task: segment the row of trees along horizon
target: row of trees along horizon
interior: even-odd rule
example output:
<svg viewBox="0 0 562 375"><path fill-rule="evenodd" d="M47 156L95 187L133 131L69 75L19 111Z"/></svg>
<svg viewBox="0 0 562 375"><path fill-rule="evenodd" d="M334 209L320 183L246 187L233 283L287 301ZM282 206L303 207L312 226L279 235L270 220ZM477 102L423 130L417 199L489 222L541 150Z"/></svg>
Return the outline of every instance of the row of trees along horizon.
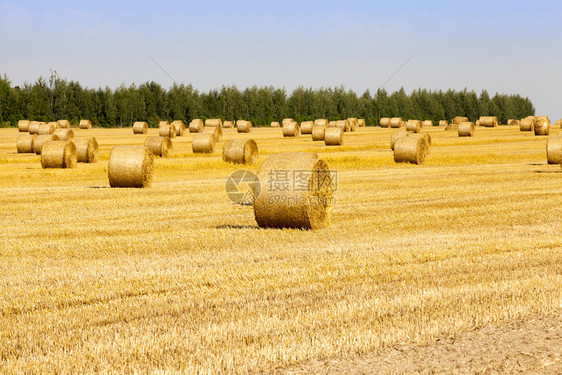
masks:
<svg viewBox="0 0 562 375"><path fill-rule="evenodd" d="M14 86L6 75L0 77L0 124L7 126L16 126L19 120L54 121L66 118L76 125L80 119L90 119L94 125L105 127L129 127L136 121L147 121L151 127L156 127L160 120L183 120L186 124L194 118L221 118L225 120L250 120L254 126L267 126L273 121L280 121L284 118L292 118L299 122L323 118L335 120L353 117L364 118L368 126L378 125L379 119L385 117L401 117L405 119L431 120L435 123L440 120L449 120L456 116L465 116L474 122L481 116L495 115L502 125L512 118L519 119L535 114L535 109L530 99L518 95L496 94L492 97L484 90L478 96L474 91L462 90L433 91L419 88L408 95L403 88L390 94L384 89L379 89L373 94L368 90L359 96L351 90L346 90L343 86L317 89L298 87L289 94L286 90L272 87L252 87L240 90L235 86L227 86L201 93L191 85L174 84L169 90L154 82L147 82L139 85L121 86L115 89L109 87L93 89L82 87L79 82L62 79L54 70L47 81L42 77L32 84L26 83L22 86Z"/></svg>

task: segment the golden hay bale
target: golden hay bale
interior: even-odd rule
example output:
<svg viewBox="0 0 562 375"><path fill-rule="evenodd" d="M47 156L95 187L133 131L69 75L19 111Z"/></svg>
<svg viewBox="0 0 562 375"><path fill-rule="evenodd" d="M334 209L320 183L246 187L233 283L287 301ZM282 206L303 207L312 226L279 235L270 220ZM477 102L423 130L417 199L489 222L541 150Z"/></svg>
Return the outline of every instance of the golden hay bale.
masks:
<svg viewBox="0 0 562 375"><path fill-rule="evenodd" d="M335 127L337 123L337 121L330 121L329 120L328 127Z"/></svg>
<svg viewBox="0 0 562 375"><path fill-rule="evenodd" d="M181 120L176 120L172 122L171 125L175 127L176 135L177 136L183 136L184 133L186 129L184 122Z"/></svg>
<svg viewBox="0 0 562 375"><path fill-rule="evenodd" d="M433 125L433 121L431 120L426 120L422 122L422 126L425 127L432 127Z"/></svg>
<svg viewBox="0 0 562 375"><path fill-rule="evenodd" d="M357 131L358 125L358 119L356 118L348 118L347 120L349 121L350 127L350 131L352 132Z"/></svg>
<svg viewBox="0 0 562 375"><path fill-rule="evenodd" d="M312 129L314 125L314 122L312 121L305 121L300 124L300 130L301 134L312 134Z"/></svg>
<svg viewBox="0 0 562 375"><path fill-rule="evenodd" d="M446 120L440 120L439 122L439 126L446 126L444 127L448 126L448 121Z"/></svg>
<svg viewBox="0 0 562 375"><path fill-rule="evenodd" d="M520 131L534 131L535 119L529 118L525 118L520 121Z"/></svg>
<svg viewBox="0 0 562 375"><path fill-rule="evenodd" d="M317 154L299 153L283 153L272 155L266 159L259 169L258 176L261 186L261 191L254 203L254 212L256 221L259 227L287 228L318 229L328 227L330 219L333 196L332 177L328 164L324 160L318 159ZM284 171L283 176L289 176L290 181L279 181L277 171ZM289 185L289 189L279 189L280 185Z"/></svg>
<svg viewBox="0 0 562 375"><path fill-rule="evenodd" d="M324 139L326 147L327 146L335 146L342 145L343 143L344 128L338 127L329 127L325 129Z"/></svg>
<svg viewBox="0 0 562 375"><path fill-rule="evenodd" d="M283 124L283 136L286 137L296 137L300 135L300 129L299 124L293 121L293 122Z"/></svg>
<svg viewBox="0 0 562 375"><path fill-rule="evenodd" d="M173 152L173 145L171 139L168 137L153 136L147 138L145 142L145 147L147 147L155 156L166 157L172 156Z"/></svg>
<svg viewBox="0 0 562 375"><path fill-rule="evenodd" d="M132 187L139 188L148 187L151 185L153 173L153 154L149 149L143 146L114 146L110 154L108 169L108 176L110 187Z"/></svg>
<svg viewBox="0 0 562 375"><path fill-rule="evenodd" d="M19 120L18 123L18 131L21 132L29 132L29 127L31 123L31 121L29 120Z"/></svg>
<svg viewBox="0 0 562 375"><path fill-rule="evenodd" d="M257 144L254 140L250 139L246 140L236 140L232 139L227 142L224 147L222 157L223 161L232 163L237 164L241 164L254 165L258 163L259 159L259 154Z"/></svg>
<svg viewBox="0 0 562 375"><path fill-rule="evenodd" d="M409 131L416 133L417 133L421 132L423 124L422 125L422 121L418 120L408 120L406 124L406 130Z"/></svg>
<svg viewBox="0 0 562 375"><path fill-rule="evenodd" d="M358 119L358 127L365 127L366 125L365 119Z"/></svg>
<svg viewBox="0 0 562 375"><path fill-rule="evenodd" d="M328 126L329 122L328 119L315 119L314 122L314 126L320 125L327 126Z"/></svg>
<svg viewBox="0 0 562 375"><path fill-rule="evenodd" d="M336 121L335 127L343 128L345 133L351 131L351 125L349 120L347 119L343 120L340 120Z"/></svg>
<svg viewBox="0 0 562 375"><path fill-rule="evenodd" d="M391 118L390 123L390 128L400 128L402 127L404 123L402 119L403 118L397 117L393 118Z"/></svg>
<svg viewBox="0 0 562 375"><path fill-rule="evenodd" d="M42 168L74 168L77 163L77 152L76 147L73 141L48 141L42 146L41 159Z"/></svg>
<svg viewBox="0 0 562 375"><path fill-rule="evenodd" d="M539 116L535 119L539 120L542 119L547 121L550 124L551 123L549 117L547 116Z"/></svg>
<svg viewBox="0 0 562 375"><path fill-rule="evenodd" d="M147 134L148 132L148 123L146 122L136 121L138 122L134 122L133 127L133 134Z"/></svg>
<svg viewBox="0 0 562 375"><path fill-rule="evenodd" d="M81 119L79 123L79 128L82 129L91 129L92 125L90 120L87 120Z"/></svg>
<svg viewBox="0 0 562 375"><path fill-rule="evenodd" d="M422 164L425 160L428 153L429 146L427 140L423 137L419 137L408 136L404 137L398 138L394 146L394 161L398 163L404 162L416 164Z"/></svg>
<svg viewBox="0 0 562 375"><path fill-rule="evenodd" d="M323 125L314 125L312 129L312 140L315 141L324 141L325 131L327 127L328 126Z"/></svg>
<svg viewBox="0 0 562 375"><path fill-rule="evenodd" d="M204 125L202 119L195 119L191 121L189 125L189 132L192 133L200 133L203 131Z"/></svg>
<svg viewBox="0 0 562 375"><path fill-rule="evenodd" d="M497 127L498 125L498 120L496 116L481 116L479 119L479 124L480 126L489 127ZM466 121L462 121L465 122L469 122L468 120Z"/></svg>
<svg viewBox="0 0 562 375"><path fill-rule="evenodd" d="M159 127L159 136L164 137L174 138L175 137L177 133L174 125L168 124L161 124Z"/></svg>
<svg viewBox="0 0 562 375"><path fill-rule="evenodd" d="M561 126L562 120L556 120L555 125L557 126Z"/></svg>
<svg viewBox="0 0 562 375"><path fill-rule="evenodd" d="M205 134L210 134L215 138L215 142L220 142L222 138L222 128L220 127L212 127L205 126L202 133Z"/></svg>
<svg viewBox="0 0 562 375"><path fill-rule="evenodd" d="M99 147L97 142L95 138L91 137L84 137L82 138L77 138L73 139L74 144L75 143L77 151L77 161L80 163L94 163L98 161L99 153Z"/></svg>
<svg viewBox="0 0 562 375"><path fill-rule="evenodd" d="M454 123L451 123L447 125L444 130L447 131L458 131L458 124Z"/></svg>
<svg viewBox="0 0 562 375"><path fill-rule="evenodd" d="M508 119L507 125L514 126L520 126L520 120L514 119Z"/></svg>
<svg viewBox="0 0 562 375"><path fill-rule="evenodd" d="M159 121L158 125L159 129L160 127L170 125L168 121L166 120L161 120L163 121Z"/></svg>
<svg viewBox="0 0 562 375"><path fill-rule="evenodd" d="M407 136L413 133L410 131L395 131L397 132L393 132L391 136L390 146L391 150L394 150L394 147L396 142L399 138Z"/></svg>
<svg viewBox="0 0 562 375"><path fill-rule="evenodd" d="M280 123L279 122L275 122L275 120L273 123L272 121L270 126L273 128L278 128L280 127Z"/></svg>
<svg viewBox="0 0 562 375"><path fill-rule="evenodd" d="M284 125L290 123L295 122L295 120L291 118L286 118L282 120L282 125Z"/></svg>
<svg viewBox="0 0 562 375"><path fill-rule="evenodd" d="M562 131L556 136L549 136L547 140L546 148L548 164L562 164Z"/></svg>
<svg viewBox="0 0 562 375"><path fill-rule="evenodd" d="M73 130L68 128L63 128L55 130L54 134L57 136L60 141L67 141L73 139L75 134Z"/></svg>
<svg viewBox="0 0 562 375"><path fill-rule="evenodd" d="M458 125L458 133L459 137L472 137L474 132L475 127L474 123L470 122L462 122L462 123Z"/></svg>
<svg viewBox="0 0 562 375"><path fill-rule="evenodd" d="M17 152L20 153L33 153L33 147L34 141L37 136L36 134L26 134L18 137L17 142Z"/></svg>
<svg viewBox="0 0 562 375"><path fill-rule="evenodd" d="M222 128L222 119L218 118L219 119L206 119L205 122L205 127L217 127Z"/></svg>
<svg viewBox="0 0 562 375"><path fill-rule="evenodd" d="M383 128L389 128L390 126L390 118L381 118L379 122L380 127Z"/></svg>
<svg viewBox="0 0 562 375"><path fill-rule="evenodd" d="M469 119L467 117L457 116L452 119L451 123L458 125L459 124L462 122L469 122ZM456 128L455 129L456 131Z"/></svg>
<svg viewBox="0 0 562 375"><path fill-rule="evenodd" d="M60 128L60 123L57 121L53 121L55 122L49 122L46 124L54 126L55 130Z"/></svg>
<svg viewBox="0 0 562 375"><path fill-rule="evenodd" d="M533 115L530 115L525 117L527 119L529 119L536 120L537 118L537 117Z"/></svg>
<svg viewBox="0 0 562 375"><path fill-rule="evenodd" d="M411 133L407 135L411 137L420 137L425 139L428 145L429 146L431 146L432 142L432 138L431 138L430 134L426 133ZM432 148L428 147L427 153L429 154L431 150L431 149Z"/></svg>
<svg viewBox="0 0 562 375"><path fill-rule="evenodd" d="M31 121L29 126L28 129L29 133L32 134L38 134L39 127L41 124L40 122L36 121Z"/></svg>
<svg viewBox="0 0 562 375"><path fill-rule="evenodd" d="M537 117L537 119L534 126L534 131L535 135L549 135L550 125L549 121L543 118L539 119Z"/></svg>
<svg viewBox="0 0 562 375"><path fill-rule="evenodd" d="M213 153L215 147L216 139L213 133L198 133L193 135L192 148L193 153Z"/></svg>
<svg viewBox="0 0 562 375"><path fill-rule="evenodd" d="M58 137L56 135L52 134L48 134L46 135L38 135L35 139L33 143L33 152L38 155L42 154L41 153L41 150L44 144L49 141L58 141Z"/></svg>
<svg viewBox="0 0 562 375"><path fill-rule="evenodd" d="M252 123L249 121L242 120L238 120L236 123L238 133L248 133L251 131L252 127Z"/></svg>
<svg viewBox="0 0 562 375"><path fill-rule="evenodd" d="M60 126L61 129L68 129L72 126L71 125L69 120L58 120L58 122Z"/></svg>
<svg viewBox="0 0 562 375"><path fill-rule="evenodd" d="M234 128L234 122L232 121L224 121L223 124L223 128Z"/></svg>
<svg viewBox="0 0 562 375"><path fill-rule="evenodd" d="M41 124L38 129L38 133L36 134L41 135L52 134L55 132L56 128L53 124L49 123L47 124Z"/></svg>

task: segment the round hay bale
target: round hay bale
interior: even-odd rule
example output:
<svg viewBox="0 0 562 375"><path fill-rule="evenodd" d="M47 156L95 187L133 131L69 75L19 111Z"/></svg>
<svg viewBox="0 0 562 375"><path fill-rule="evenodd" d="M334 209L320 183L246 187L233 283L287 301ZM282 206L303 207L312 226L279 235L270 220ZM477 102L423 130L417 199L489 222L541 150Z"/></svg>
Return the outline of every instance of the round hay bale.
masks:
<svg viewBox="0 0 562 375"><path fill-rule="evenodd" d="M458 133L459 137L472 137L474 132L475 127L474 123L470 122L462 122L462 123L458 125Z"/></svg>
<svg viewBox="0 0 562 375"><path fill-rule="evenodd" d="M259 227L317 229L329 226L333 196L332 177L328 164L315 154L301 153L283 153L272 155L266 159L259 169L258 176L261 186L261 191L254 203L254 212L256 221ZM291 176L291 181L278 181L276 177L279 171L284 171L283 175ZM285 183L289 185L289 189L278 189L279 183Z"/></svg>
<svg viewBox="0 0 562 375"><path fill-rule="evenodd" d="M161 120L163 121L159 121L158 126L159 128L163 126L167 126L171 124L166 120Z"/></svg>
<svg viewBox="0 0 562 375"><path fill-rule="evenodd" d="M420 137L425 139L428 145L429 146L431 146L432 142L432 138L431 138L430 134L426 133L411 133L407 135L411 137ZM429 154L432 148L428 147L428 149L427 153Z"/></svg>
<svg viewBox="0 0 562 375"><path fill-rule="evenodd" d="M446 126L444 127L448 126L448 121L446 120L440 120L439 122L439 126Z"/></svg>
<svg viewBox="0 0 562 375"><path fill-rule="evenodd" d="M325 129L324 139L326 147L327 146L335 146L342 145L343 143L343 139L344 129L340 127L329 127Z"/></svg>
<svg viewBox="0 0 562 375"><path fill-rule="evenodd" d="M41 159L42 168L74 168L77 163L77 151L74 142L70 141L48 141L42 146Z"/></svg>
<svg viewBox="0 0 562 375"><path fill-rule="evenodd" d="M136 121L138 122L134 122L133 127L133 134L147 134L148 132L148 123L146 122Z"/></svg>
<svg viewBox="0 0 562 375"><path fill-rule="evenodd" d="M394 161L398 163L410 163L419 165L423 163L428 153L429 146L426 139L423 137L417 137L407 136L405 137L398 138L394 146Z"/></svg>
<svg viewBox="0 0 562 375"><path fill-rule="evenodd" d="M99 147L97 142L94 137L84 137L82 138L76 138L72 141L75 143L77 151L77 161L80 163L94 163L98 161L99 153Z"/></svg>
<svg viewBox="0 0 562 375"><path fill-rule="evenodd" d="M537 119L534 126L534 131L535 135L542 136L547 136L549 133L550 128L550 124L548 120L541 118L542 119Z"/></svg>
<svg viewBox="0 0 562 375"><path fill-rule="evenodd" d="M512 126L520 126L520 120L514 119L508 119L507 125Z"/></svg>
<svg viewBox="0 0 562 375"><path fill-rule="evenodd" d="M235 164L239 164L254 165L258 163L259 159L259 154L257 144L254 140L250 139L246 140L236 140L232 139L227 142L224 147L222 157L224 162L229 162Z"/></svg>
<svg viewBox="0 0 562 375"><path fill-rule="evenodd" d="M46 135L38 135L35 139L33 143L33 152L38 155L42 154L41 153L41 150L44 144L49 141L58 141L58 137L56 135L52 134L48 134Z"/></svg>
<svg viewBox="0 0 562 375"><path fill-rule="evenodd" d="M217 127L222 128L222 119L218 118L219 119L206 119L205 122L205 127Z"/></svg>
<svg viewBox="0 0 562 375"><path fill-rule="evenodd" d="M413 133L410 131L395 131L397 132L393 132L391 136L390 145L391 150L394 150L394 147L396 142L399 138L407 136Z"/></svg>
<svg viewBox="0 0 562 375"><path fill-rule="evenodd" d="M489 127L497 127L498 125L498 120L496 116L481 116L479 119L479 124L480 126ZM464 121L467 122L469 121Z"/></svg>
<svg viewBox="0 0 562 375"><path fill-rule="evenodd" d="M416 133L417 133L421 132L422 128L422 121L418 120L408 120L406 124L406 130L409 131Z"/></svg>
<svg viewBox="0 0 562 375"><path fill-rule="evenodd" d="M69 120L58 120L58 122L60 126L61 129L68 129L72 126L71 125Z"/></svg>
<svg viewBox="0 0 562 375"><path fill-rule="evenodd" d="M37 135L38 134L39 135L53 134L55 132L56 128L53 124L49 123L47 124L43 124L39 126Z"/></svg>
<svg viewBox="0 0 562 375"><path fill-rule="evenodd" d="M91 129L92 125L90 120L87 120L81 119L79 123L79 128L82 129Z"/></svg>
<svg viewBox="0 0 562 375"><path fill-rule="evenodd" d="M214 151L216 140L214 134L210 133L197 133L199 134L194 134L192 144L192 149L193 153L213 153Z"/></svg>
<svg viewBox="0 0 562 375"><path fill-rule="evenodd" d="M300 124L300 130L301 134L312 134L312 129L314 125L314 122L312 121L305 121Z"/></svg>
<svg viewBox="0 0 562 375"><path fill-rule="evenodd" d="M29 132L29 127L31 123L31 121L29 120L19 120L18 123L18 131L21 132Z"/></svg>
<svg viewBox="0 0 562 375"><path fill-rule="evenodd" d="M286 137L298 137L300 134L300 129L299 124L293 121L289 123L283 124L283 136Z"/></svg>
<svg viewBox="0 0 562 375"><path fill-rule="evenodd" d="M248 133L250 132L252 127L252 123L249 121L242 120L238 120L236 124L238 133Z"/></svg>
<svg viewBox="0 0 562 375"><path fill-rule="evenodd" d="M365 119L358 119L358 127L365 127L366 125Z"/></svg>
<svg viewBox="0 0 562 375"><path fill-rule="evenodd" d="M529 119L536 120L537 118L537 117L533 115L530 115L525 117L527 119Z"/></svg>
<svg viewBox="0 0 562 375"><path fill-rule="evenodd" d="M534 130L535 120L530 118L525 118L520 121L520 131L529 131L533 132Z"/></svg>
<svg viewBox="0 0 562 375"><path fill-rule="evenodd" d="M151 185L153 173L153 154L149 149L143 146L114 146L110 154L108 169L108 176L110 187L130 187L139 188L148 187Z"/></svg>
<svg viewBox="0 0 562 375"><path fill-rule="evenodd" d="M205 134L210 134L214 137L215 141L215 143L218 142L220 142L222 138L222 128L220 127L209 127L205 126L202 133Z"/></svg>
<svg viewBox="0 0 562 375"><path fill-rule="evenodd" d="M346 120L340 120L336 121L335 127L343 128L345 133L351 131L351 125L348 119L344 119Z"/></svg>
<svg viewBox="0 0 562 375"><path fill-rule="evenodd" d="M358 127L358 119L356 118L348 118L347 120L349 121L350 127L350 131L352 132L357 131Z"/></svg>
<svg viewBox="0 0 562 375"><path fill-rule="evenodd" d="M284 118L282 121L282 126L284 126L286 124L290 123L295 122L295 120L291 118Z"/></svg>
<svg viewBox="0 0 562 375"><path fill-rule="evenodd" d="M548 164L562 164L562 131L556 136L549 136L547 140L546 148Z"/></svg>
<svg viewBox="0 0 562 375"><path fill-rule="evenodd" d="M541 119L545 120L550 124L551 124L550 120L548 116L539 116L535 119L539 120Z"/></svg>
<svg viewBox="0 0 562 375"><path fill-rule="evenodd" d="M232 121L224 121L223 124L223 128L234 128L234 122Z"/></svg>
<svg viewBox="0 0 562 375"><path fill-rule="evenodd" d="M390 123L390 128L400 128L402 127L404 122L403 122L402 118L398 117L394 117L396 118L391 118Z"/></svg>
<svg viewBox="0 0 562 375"><path fill-rule="evenodd" d="M168 157L172 156L173 152L173 145L171 139L168 137L153 136L147 138L145 142L145 146L156 156L164 157Z"/></svg>
<svg viewBox="0 0 562 375"><path fill-rule="evenodd" d="M280 127L280 123L278 122L273 121L275 122L271 122L271 127L274 128L278 128Z"/></svg>
<svg viewBox="0 0 562 375"><path fill-rule="evenodd" d="M327 127L329 123L328 119L318 119L314 120L314 126L321 125L325 126Z"/></svg>
<svg viewBox="0 0 562 375"><path fill-rule="evenodd" d="M168 124L161 124L159 127L159 135L160 137L164 137L175 138L175 137L177 133L174 125Z"/></svg>
<svg viewBox="0 0 562 375"><path fill-rule="evenodd" d="M49 122L46 124L54 126L55 130L60 128L60 123L57 121L53 121L55 122Z"/></svg>
<svg viewBox="0 0 562 375"><path fill-rule="evenodd" d="M429 120L426 120L422 122L422 127L432 127L433 125L433 121Z"/></svg>
<svg viewBox="0 0 562 375"><path fill-rule="evenodd" d="M561 126L562 120L556 120L555 125L557 126Z"/></svg>
<svg viewBox="0 0 562 375"><path fill-rule="evenodd" d="M444 130L447 131L458 131L458 124L454 123L451 123L447 125Z"/></svg>
<svg viewBox="0 0 562 375"><path fill-rule="evenodd" d="M63 128L55 130L54 134L57 136L60 141L66 141L70 140L74 138L74 132L72 129L66 128Z"/></svg>
<svg viewBox="0 0 562 375"><path fill-rule="evenodd" d="M183 136L184 133L186 129L184 122L181 120L176 120L172 122L171 125L175 127L176 132L176 136Z"/></svg>
<svg viewBox="0 0 562 375"><path fill-rule="evenodd" d="M38 134L39 127L41 124L40 122L36 121L31 121L29 126L28 129L29 133L32 134Z"/></svg>
<svg viewBox="0 0 562 375"><path fill-rule="evenodd" d="M328 127L335 127L337 123L337 121L330 121L329 120Z"/></svg>
<svg viewBox="0 0 562 375"><path fill-rule="evenodd" d="M462 122L469 122L469 119L467 117L457 116L453 118L451 122L454 124L458 125L459 124ZM456 128L455 129L456 131Z"/></svg>
<svg viewBox="0 0 562 375"><path fill-rule="evenodd" d="M33 147L34 141L37 136L36 134L23 134L25 135L20 135L17 140L17 152L20 153L33 153Z"/></svg>
<svg viewBox="0 0 562 375"><path fill-rule="evenodd" d="M328 126L322 125L314 125L312 131L312 140L315 141L324 141L325 131L327 127Z"/></svg>
<svg viewBox="0 0 562 375"><path fill-rule="evenodd" d="M189 125L189 132L192 133L200 133L203 131L204 125L202 119L195 119L191 121Z"/></svg>
<svg viewBox="0 0 562 375"><path fill-rule="evenodd" d="M390 126L390 120L392 119L384 117L386 118L380 118L379 124L381 128L389 128Z"/></svg>

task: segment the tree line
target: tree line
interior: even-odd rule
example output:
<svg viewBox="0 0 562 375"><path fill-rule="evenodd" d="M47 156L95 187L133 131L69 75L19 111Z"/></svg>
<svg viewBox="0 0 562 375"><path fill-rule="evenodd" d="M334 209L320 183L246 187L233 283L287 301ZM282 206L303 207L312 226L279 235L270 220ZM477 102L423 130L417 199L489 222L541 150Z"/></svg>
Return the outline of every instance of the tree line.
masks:
<svg viewBox="0 0 562 375"><path fill-rule="evenodd" d="M390 94L384 89L378 89L373 95L368 89L360 96L342 86L316 89L299 87L288 94L286 90L272 87L252 87L241 90L234 86L225 86L205 92L197 91L192 85L175 84L167 90L154 81L111 89L107 87L94 89L82 87L79 83L61 78L56 72L52 72L48 80L42 77L32 84L26 83L22 86L14 86L6 75L0 78L0 124L15 126L20 119L43 121L69 120L76 125L80 119L90 119L94 125L105 127L130 127L134 121L146 121L154 128L160 120L182 120L187 123L194 118L221 118L225 120L249 119L255 126L266 125L290 116L298 122L323 118L334 120L352 117L364 118L369 126L378 125L379 118L386 117L439 121L444 119L449 120L456 116L465 116L475 122L479 116L495 115L503 125L511 118L519 119L536 113L532 101L519 95L495 94L491 97L485 89L478 95L474 91L462 90L433 91L419 88L408 95L403 88Z"/></svg>

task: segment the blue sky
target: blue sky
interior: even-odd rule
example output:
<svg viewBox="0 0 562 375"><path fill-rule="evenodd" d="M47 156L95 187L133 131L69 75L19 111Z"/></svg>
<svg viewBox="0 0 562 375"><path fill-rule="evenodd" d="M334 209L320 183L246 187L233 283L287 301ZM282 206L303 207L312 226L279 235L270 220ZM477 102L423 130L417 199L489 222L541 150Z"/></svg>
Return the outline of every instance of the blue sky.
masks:
<svg viewBox="0 0 562 375"><path fill-rule="evenodd" d="M562 63L562 27L562 4L555 1L318 1L172 1L0 1L0 74L7 74L14 84L35 81L40 75L48 76L51 68L67 79L76 80L89 87L126 85L153 80L168 88L173 82L146 54L157 60L176 81L192 84L201 91L234 84L241 88L254 85L271 85L291 90L299 85L315 88L342 85L360 94L369 88L373 93L413 53L414 58L385 86L390 92L404 87L408 92L417 88L486 90L490 92L517 93L532 99L539 114L548 114L553 120L562 117Z"/></svg>

